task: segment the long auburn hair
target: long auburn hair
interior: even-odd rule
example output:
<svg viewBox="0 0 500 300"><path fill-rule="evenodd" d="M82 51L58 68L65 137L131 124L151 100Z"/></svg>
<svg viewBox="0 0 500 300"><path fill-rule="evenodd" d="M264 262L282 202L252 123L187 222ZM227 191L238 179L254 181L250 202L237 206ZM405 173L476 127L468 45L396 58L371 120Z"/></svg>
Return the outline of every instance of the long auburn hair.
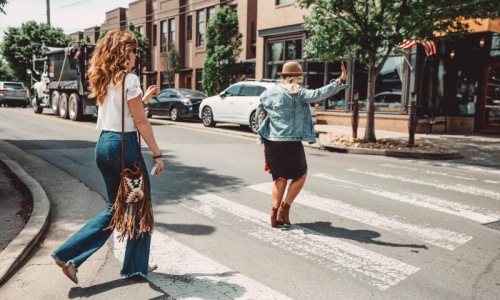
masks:
<svg viewBox="0 0 500 300"><path fill-rule="evenodd" d="M97 44L94 50L91 63L88 74L91 92L89 97L97 97L97 106L102 104L108 91L108 86L117 86L130 71L130 62L129 53L135 49L138 44L134 34L127 30L120 29L118 30L110 30Z"/></svg>

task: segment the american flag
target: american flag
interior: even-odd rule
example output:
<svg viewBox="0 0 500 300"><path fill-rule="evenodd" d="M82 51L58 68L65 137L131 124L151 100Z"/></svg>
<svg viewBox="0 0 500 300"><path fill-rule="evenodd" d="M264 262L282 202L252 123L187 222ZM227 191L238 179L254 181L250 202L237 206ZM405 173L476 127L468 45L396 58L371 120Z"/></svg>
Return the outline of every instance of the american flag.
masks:
<svg viewBox="0 0 500 300"><path fill-rule="evenodd" d="M404 40L403 42L398 45L402 49L409 49L415 45L420 43L424 48L426 55L427 56L431 56L437 53L437 43L434 41L426 40L422 41L412 40Z"/></svg>

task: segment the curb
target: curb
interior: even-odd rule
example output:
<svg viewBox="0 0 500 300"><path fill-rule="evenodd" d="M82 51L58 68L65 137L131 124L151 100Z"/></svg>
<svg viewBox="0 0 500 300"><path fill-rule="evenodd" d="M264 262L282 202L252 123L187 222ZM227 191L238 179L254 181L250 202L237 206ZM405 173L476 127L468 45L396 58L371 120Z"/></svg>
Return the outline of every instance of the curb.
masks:
<svg viewBox="0 0 500 300"><path fill-rule="evenodd" d="M330 151L335 152L350 154L373 155L404 158L423 159L445 160L458 159L463 157L458 151L453 150L448 153L440 153L420 151L416 152L389 150L379 149L359 148L340 146L329 144L327 144L323 141L325 140L324 135L320 133L318 141L321 149L325 149Z"/></svg>
<svg viewBox="0 0 500 300"><path fill-rule="evenodd" d="M18 177L23 184L27 187L31 195L33 203L33 208L32 213L28 222L23 229L9 244L0 254L0 286L4 281L25 259L36 244L37 244L48 227L50 211L50 202L45 192L39 183L34 179L17 163L4 155L0 155L0 159L4 162L13 174Z"/></svg>

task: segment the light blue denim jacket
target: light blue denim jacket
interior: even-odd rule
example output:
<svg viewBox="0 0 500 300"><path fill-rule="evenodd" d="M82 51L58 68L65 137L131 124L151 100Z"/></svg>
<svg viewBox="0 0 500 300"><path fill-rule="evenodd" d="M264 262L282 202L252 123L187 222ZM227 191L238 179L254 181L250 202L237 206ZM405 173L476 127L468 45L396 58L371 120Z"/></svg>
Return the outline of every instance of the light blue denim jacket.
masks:
<svg viewBox="0 0 500 300"><path fill-rule="evenodd" d="M261 124L259 129L259 133L263 138L273 141L307 141L310 143L315 143L316 139L313 122L309 106L312 103L317 102L330 97L349 86L346 84L337 85L337 80L323 87L314 90L302 89L296 94L289 94L287 86L280 81L278 81L275 86L261 94L260 99L260 103L256 111L257 122L261 112L265 111L267 115Z"/></svg>

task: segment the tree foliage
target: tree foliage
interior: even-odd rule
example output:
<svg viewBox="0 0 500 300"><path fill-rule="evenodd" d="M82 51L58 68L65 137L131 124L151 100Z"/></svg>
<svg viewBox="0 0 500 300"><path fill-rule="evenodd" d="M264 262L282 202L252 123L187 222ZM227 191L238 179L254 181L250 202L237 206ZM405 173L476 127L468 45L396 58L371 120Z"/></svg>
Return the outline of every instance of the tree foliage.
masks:
<svg viewBox="0 0 500 300"><path fill-rule="evenodd" d="M162 60L163 67L166 73L167 73L168 79L169 87L174 87L175 83L175 74L179 71L182 66L182 59L181 54L172 44L172 46L167 55L167 56L163 57Z"/></svg>
<svg viewBox="0 0 500 300"><path fill-rule="evenodd" d="M484 0L440 0L361 0L357 1L345 0L296 0L304 8L311 8L311 15L305 18L304 26L312 35L307 41L304 49L308 57L322 61L333 61L351 57L367 63L369 67L367 126L365 132L365 140L372 142L376 141L374 127L374 99L376 78L382 69L388 57L398 44L405 39L423 40L428 39L434 40L450 38L455 35L462 34L468 30L467 19L486 18L495 18L499 16L500 7L494 1Z"/></svg>
<svg viewBox="0 0 500 300"><path fill-rule="evenodd" d="M3 7L9 2L6 0L0 0L0 12L5 14L5 10L4 12Z"/></svg>
<svg viewBox="0 0 500 300"><path fill-rule="evenodd" d="M15 76L13 71L7 61L0 59L0 81L19 81L19 79Z"/></svg>
<svg viewBox="0 0 500 300"><path fill-rule="evenodd" d="M32 59L33 55L40 58L43 54L42 43L47 47L67 47L72 40L65 34L61 28L54 28L44 23L38 23L34 21L29 21L18 27L9 27L5 32L4 38L0 46L0 50L3 56L11 68L14 76L29 86L29 77L25 71L32 68Z"/></svg>
<svg viewBox="0 0 500 300"><path fill-rule="evenodd" d="M240 70L240 66L238 63L238 57L241 52L242 36L239 29L237 14L233 12L227 5L218 11L208 25L206 32L206 60L205 58L202 80L203 88L208 95L213 95L220 92L236 80Z"/></svg>

